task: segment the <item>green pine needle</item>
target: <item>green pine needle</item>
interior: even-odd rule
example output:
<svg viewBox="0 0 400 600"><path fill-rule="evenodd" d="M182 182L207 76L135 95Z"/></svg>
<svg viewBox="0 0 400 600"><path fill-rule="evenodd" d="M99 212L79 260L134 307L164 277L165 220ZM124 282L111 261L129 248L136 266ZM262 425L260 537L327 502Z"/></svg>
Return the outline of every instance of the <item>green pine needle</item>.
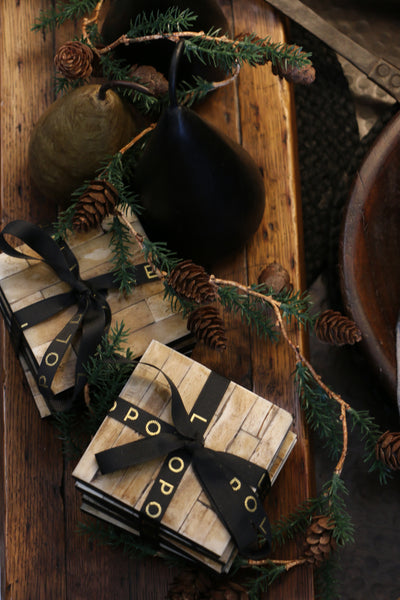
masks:
<svg viewBox="0 0 400 600"><path fill-rule="evenodd" d="M45 32L48 30L52 30L59 27L66 22L70 20L76 20L92 12L95 8L97 4L97 0L70 0L67 2L57 1L54 8L40 10L40 15L36 20L31 30Z"/></svg>

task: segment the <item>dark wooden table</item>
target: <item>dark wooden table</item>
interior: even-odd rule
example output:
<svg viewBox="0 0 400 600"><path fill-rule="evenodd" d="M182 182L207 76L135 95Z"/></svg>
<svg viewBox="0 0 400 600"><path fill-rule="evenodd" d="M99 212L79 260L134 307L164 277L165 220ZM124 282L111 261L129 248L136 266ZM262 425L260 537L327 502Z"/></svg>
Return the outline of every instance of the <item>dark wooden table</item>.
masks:
<svg viewBox="0 0 400 600"><path fill-rule="evenodd" d="M2 414L1 423L2 457L0 471L0 526L1 598L9 600L50 600L124 599L147 600L164 598L174 572L159 560L135 561L114 550L97 546L76 532L80 517L79 500L71 475L73 464L66 464L62 455L60 442L51 423L40 419L3 325L1 332L1 364ZM236 84L219 90L200 107L200 112L249 150L263 171L267 193L264 220L252 242L236 260L220 267L218 274L241 282L255 282L264 265L276 259L288 270L295 290L303 287L301 221L293 99L290 85L274 76L268 66L256 68L244 67ZM27 170L27 146L33 124L53 99L53 55L60 44L80 30L69 24L53 34L32 33L31 27L41 8L53 6L51 0L2 0L0 8L1 43L1 225L15 218L25 218L38 223L50 222L55 209L32 195ZM205 351L199 345L193 357L292 411L298 442L267 501L268 510L272 521L292 510L312 492L312 473L307 434L291 377L295 361L284 342L275 345L256 339L239 320L229 321L229 348L223 355ZM285 40L284 26L279 16L262 0L221 0L221 5L236 33L253 31L277 41ZM271 588L268 599L307 600L313 598L312 572L307 566L294 569ZM285 548L285 558L296 558L300 550L293 544ZM304 350L307 340L294 328L290 333Z"/></svg>

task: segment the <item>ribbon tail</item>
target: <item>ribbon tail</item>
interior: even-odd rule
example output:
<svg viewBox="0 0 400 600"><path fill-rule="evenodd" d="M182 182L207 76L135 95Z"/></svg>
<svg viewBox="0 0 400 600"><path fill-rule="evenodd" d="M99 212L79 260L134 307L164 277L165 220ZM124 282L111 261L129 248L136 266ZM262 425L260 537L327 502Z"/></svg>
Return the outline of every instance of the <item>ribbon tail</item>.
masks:
<svg viewBox="0 0 400 600"><path fill-rule="evenodd" d="M102 474L106 474L121 469L125 469L168 454L183 447L184 441L178 438L174 434L164 433L149 438L145 438L119 446L108 449L98 453L95 456Z"/></svg>
<svg viewBox="0 0 400 600"><path fill-rule="evenodd" d="M39 301L15 312L14 316L22 329L27 329L28 327L32 327L46 320L72 305L77 301L74 292L67 292L65 293L56 295Z"/></svg>
<svg viewBox="0 0 400 600"><path fill-rule="evenodd" d="M269 521L259 497L247 483L239 478L235 472L230 472L230 468L218 461L214 452L201 447L193 453L193 466L214 509L231 534L241 554L248 558L265 558L271 550L271 534Z"/></svg>

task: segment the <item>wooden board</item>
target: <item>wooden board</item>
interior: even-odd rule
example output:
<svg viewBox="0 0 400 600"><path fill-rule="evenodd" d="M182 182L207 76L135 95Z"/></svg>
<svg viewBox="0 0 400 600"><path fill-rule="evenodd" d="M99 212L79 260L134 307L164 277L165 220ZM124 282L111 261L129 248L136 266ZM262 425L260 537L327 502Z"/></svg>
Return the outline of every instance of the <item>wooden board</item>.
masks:
<svg viewBox="0 0 400 600"><path fill-rule="evenodd" d="M191 337L187 329L187 322L181 313L174 312L169 301L164 298L164 285L147 264L148 281L141 285L137 285L129 295L123 294L117 289L110 289L107 295L107 302L112 314L111 328L123 322L128 333L120 349L131 348L133 358L138 358L144 353L149 343L155 339L167 344ZM21 309L40 301L69 291L69 285L60 281L54 271L47 265L35 260L23 259L0 254L0 287L2 294L0 301L0 307L10 330L12 321L12 314ZM32 392L41 417L50 416L50 408L41 393L34 376L51 342L75 314L78 306L74 305L37 324L22 330L22 351L20 357L23 363L24 372ZM110 219L105 219L100 227L87 233L71 234L67 237L68 246L74 254L79 265L80 275L84 281L113 271L110 225ZM72 390L75 382L76 353L78 340L74 340L60 364L51 386L52 392L56 396ZM132 240L130 247L130 262L137 266L145 261L136 240ZM135 215L130 215L130 221L138 232L144 233L140 224ZM19 251L30 256L36 255L29 247L20 246Z"/></svg>
<svg viewBox="0 0 400 600"><path fill-rule="evenodd" d="M0 471L0 532L1 598L17 600L55 598L62 600L86 600L90 598L130 598L140 600L164 597L175 571L159 560L133 561L114 549L99 547L77 533L77 524L81 518L78 498L71 475L73 464L64 465L59 441L52 426L40 420L6 332L2 326L1 383L3 393L0 432L3 445ZM276 78L268 65L258 69L243 68L236 86L220 89L198 109L206 117L247 148L262 168L267 188L266 210L263 222L254 240L236 260L221 267L218 273L237 280L254 282L265 264L276 259L289 271L295 289L301 289L303 284L300 200L299 196L293 99L290 85ZM60 43L80 33L72 24L46 37L30 31L40 9L52 6L51 0L3 0L0 5L1 42L1 221L3 225L15 218L25 218L44 224L52 220L55 209L32 195L26 165L28 139L34 123L53 99L53 56ZM307 435L291 377L295 361L284 344L273 345L255 339L238 320L232 319L229 323L229 339L232 344L224 355L216 355L198 346L194 358L263 396L269 397L293 414L298 442L266 503L272 520L291 511L313 491ZM285 38L284 26L277 14L262 0L221 0L221 5L235 32L253 31L279 42ZM271 588L267 598L274 600L293 598L309 599L313 597L312 571L307 567L295 568ZM300 550L292 543L280 555L289 558L297 557ZM305 339L298 331L292 331L295 341L305 348Z"/></svg>
<svg viewBox="0 0 400 600"><path fill-rule="evenodd" d="M173 380L182 398L186 410L189 415L211 372L208 368L154 340L150 345L119 396L129 404L124 410L124 420L114 420L112 410L106 418L73 472L78 481L96 493L101 492L106 503L109 498L120 503L137 521L139 513L148 506L148 490L154 484L159 485L159 473L164 460L148 461L136 467L120 470L111 474L101 475L95 455L99 452L135 441L143 437L134 428L133 420L139 416L137 409L144 410L151 415L150 420L152 427L159 426L159 420L173 425L171 412L170 391L163 375L149 365L154 365ZM230 382L222 397L218 398L218 403L204 433L204 444L206 448L237 455L271 472L277 459L281 464L287 461L289 453L285 441L293 419L289 412L237 384ZM197 549L198 560L220 571L229 567L235 555L234 544L227 530L212 508L190 464L159 523L170 545L175 546L171 531L175 533L190 555L192 545Z"/></svg>

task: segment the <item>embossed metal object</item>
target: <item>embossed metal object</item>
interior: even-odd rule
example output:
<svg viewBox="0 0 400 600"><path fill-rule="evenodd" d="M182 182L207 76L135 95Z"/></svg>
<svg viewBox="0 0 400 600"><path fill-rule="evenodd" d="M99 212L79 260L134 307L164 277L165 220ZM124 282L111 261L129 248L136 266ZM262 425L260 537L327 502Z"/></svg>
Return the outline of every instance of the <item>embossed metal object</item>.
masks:
<svg viewBox="0 0 400 600"><path fill-rule="evenodd" d="M337 29L304 4L299 0L267 0L269 4L277 9L317 37L329 46L341 56L345 58L360 70L370 79L398 101L400 101L400 69L381 57L377 56L355 42Z"/></svg>

